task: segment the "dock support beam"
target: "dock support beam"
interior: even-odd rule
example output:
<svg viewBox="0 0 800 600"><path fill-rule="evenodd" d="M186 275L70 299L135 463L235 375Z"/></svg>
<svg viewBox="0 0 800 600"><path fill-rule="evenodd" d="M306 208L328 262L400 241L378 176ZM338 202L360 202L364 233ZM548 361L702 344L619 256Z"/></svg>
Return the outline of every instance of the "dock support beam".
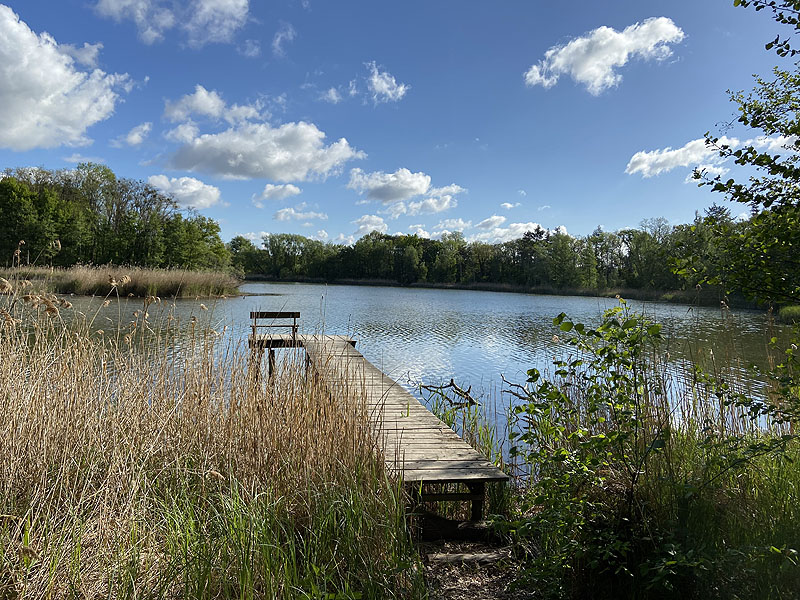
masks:
<svg viewBox="0 0 800 600"><path fill-rule="evenodd" d="M485 483L481 481L482 482L471 483L467 484L472 496L471 503L471 521L480 521L483 517L483 509L485 493Z"/></svg>

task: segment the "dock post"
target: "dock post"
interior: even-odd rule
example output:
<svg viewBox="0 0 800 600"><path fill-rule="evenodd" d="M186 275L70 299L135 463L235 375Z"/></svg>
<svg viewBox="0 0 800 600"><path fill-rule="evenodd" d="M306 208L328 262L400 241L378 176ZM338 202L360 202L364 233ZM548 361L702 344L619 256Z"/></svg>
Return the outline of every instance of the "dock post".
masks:
<svg viewBox="0 0 800 600"><path fill-rule="evenodd" d="M473 497L471 500L471 521L481 521L483 517L483 509L485 493L485 483L481 481L482 482L471 483L467 484Z"/></svg>
<svg viewBox="0 0 800 600"><path fill-rule="evenodd" d="M275 368L275 354L274 350L270 347L268 357L268 370L269 378L272 379Z"/></svg>

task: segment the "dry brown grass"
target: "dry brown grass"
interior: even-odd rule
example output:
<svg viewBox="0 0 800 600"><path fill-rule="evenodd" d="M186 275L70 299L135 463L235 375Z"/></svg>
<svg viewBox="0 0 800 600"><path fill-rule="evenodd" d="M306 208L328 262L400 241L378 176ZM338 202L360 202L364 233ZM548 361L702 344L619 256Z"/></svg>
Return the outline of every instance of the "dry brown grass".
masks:
<svg viewBox="0 0 800 600"><path fill-rule="evenodd" d="M139 297L158 296L165 298L186 297L206 297L236 294L239 283L238 279L226 273L209 271L192 271L180 269L153 269L137 267L89 266L78 265L65 269L57 269L46 267L22 267L11 269L0 269L0 276L8 280L28 280L40 282L51 292L67 294L72 293L80 295L106 295L115 287L123 297L130 295ZM3 285L0 281L0 294L7 293L3 291Z"/></svg>
<svg viewBox="0 0 800 600"><path fill-rule="evenodd" d="M81 597L311 597L323 592L388 596L411 595L419 582L397 564L411 556L403 527L401 500L376 456L363 402L355 397L336 403L293 360L283 364L273 383L252 378L246 349L219 343L219 335L196 322L181 324L168 318L158 332L150 332L140 318L120 332L91 333L84 318L61 319L69 308L52 295L15 292L0 300L0 553L0 598ZM10 281L15 291L23 284Z"/></svg>

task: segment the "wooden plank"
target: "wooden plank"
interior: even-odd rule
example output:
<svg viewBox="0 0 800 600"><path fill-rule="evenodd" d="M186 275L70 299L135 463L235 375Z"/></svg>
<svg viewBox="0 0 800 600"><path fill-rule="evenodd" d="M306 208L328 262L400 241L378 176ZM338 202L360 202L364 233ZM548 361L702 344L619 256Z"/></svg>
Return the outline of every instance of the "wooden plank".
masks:
<svg viewBox="0 0 800 600"><path fill-rule="evenodd" d="M334 397L353 397L361 409L366 411L372 425L378 447L382 452L388 469L398 472L406 482L455 483L461 482L477 485L484 481L500 481L508 479L506 475L467 444L449 427L431 412L398 383L369 362L345 339L321 337L299 336L316 371ZM470 498L479 496L473 493Z"/></svg>
<svg viewBox="0 0 800 600"><path fill-rule="evenodd" d="M300 312L269 311L254 311L250 313L250 319L278 319L282 318L289 319L295 319L300 318Z"/></svg>

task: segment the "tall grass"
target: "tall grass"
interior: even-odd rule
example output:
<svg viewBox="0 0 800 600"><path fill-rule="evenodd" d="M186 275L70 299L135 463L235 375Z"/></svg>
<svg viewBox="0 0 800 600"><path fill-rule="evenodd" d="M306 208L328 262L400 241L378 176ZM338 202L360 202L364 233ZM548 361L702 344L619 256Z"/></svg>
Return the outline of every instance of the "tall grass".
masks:
<svg viewBox="0 0 800 600"><path fill-rule="evenodd" d="M415 553L406 536L402 496L377 457L362 397L333 399L294 361L283 362L272 380L254 377L246 349L220 345L218 335L195 321L182 324L167 318L159 332L142 316L118 332L92 333L80 315L63 318L70 304L45 293L17 293L19 281L2 282L7 293L0 302L0 598L295 598L418 597L422 584L415 569Z"/></svg>
<svg viewBox="0 0 800 600"><path fill-rule="evenodd" d="M55 293L85 295L107 295L113 283L117 286L121 295L142 297L155 296L166 298L222 296L236 293L240 281L228 273L209 271L192 271L181 269L155 269L136 267L94 266L77 265L66 269L57 269L45 267L20 267L12 269L0 269L0 276L9 279L25 279L36 281L37 285ZM127 279L123 286L123 278Z"/></svg>

